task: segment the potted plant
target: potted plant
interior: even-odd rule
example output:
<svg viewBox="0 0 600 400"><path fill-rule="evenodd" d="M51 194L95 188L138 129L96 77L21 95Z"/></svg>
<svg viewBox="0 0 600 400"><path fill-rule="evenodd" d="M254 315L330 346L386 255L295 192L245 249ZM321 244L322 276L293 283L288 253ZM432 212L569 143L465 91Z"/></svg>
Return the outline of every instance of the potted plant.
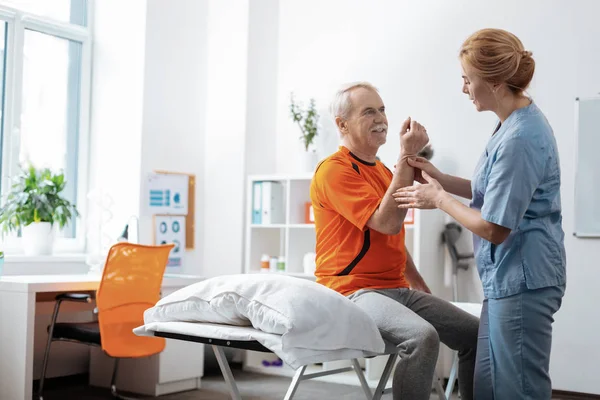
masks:
<svg viewBox="0 0 600 400"><path fill-rule="evenodd" d="M318 127L319 115L316 109L316 103L313 97L310 99L308 108L305 111L302 106L295 101L293 92L290 97L290 114L294 122L299 126L301 133L300 139L304 148L305 152L307 167L312 170L315 167L318 160L316 150L314 143L315 138L318 134Z"/></svg>
<svg viewBox="0 0 600 400"><path fill-rule="evenodd" d="M51 254L54 237L54 227L56 223L61 229L74 217L80 216L75 206L62 196L66 183L63 172L55 173L47 168L40 169L31 166L23 168L13 184L5 202L0 210L0 223L3 232L21 232L23 248L26 255L44 255Z"/></svg>

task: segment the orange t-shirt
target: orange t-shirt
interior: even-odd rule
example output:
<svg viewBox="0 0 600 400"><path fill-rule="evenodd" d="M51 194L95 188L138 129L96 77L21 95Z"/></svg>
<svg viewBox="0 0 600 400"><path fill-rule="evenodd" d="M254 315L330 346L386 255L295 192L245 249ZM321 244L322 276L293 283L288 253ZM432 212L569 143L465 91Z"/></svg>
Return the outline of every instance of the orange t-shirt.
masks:
<svg viewBox="0 0 600 400"><path fill-rule="evenodd" d="M344 146L340 146L339 150L320 163L311 182L310 194L314 212L316 231L316 281L346 296L362 288L389 288L410 287L404 276L407 257L405 246L405 231L404 226L398 235L387 235L368 228L365 224L378 207L392 180L392 172L380 162L371 163L359 159Z"/></svg>

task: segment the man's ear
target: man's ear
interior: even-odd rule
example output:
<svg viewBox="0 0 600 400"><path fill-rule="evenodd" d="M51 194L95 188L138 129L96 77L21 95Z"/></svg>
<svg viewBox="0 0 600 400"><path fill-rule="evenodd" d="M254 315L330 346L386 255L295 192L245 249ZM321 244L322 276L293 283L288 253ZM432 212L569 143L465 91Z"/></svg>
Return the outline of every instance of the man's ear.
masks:
<svg viewBox="0 0 600 400"><path fill-rule="evenodd" d="M343 118L338 116L338 117L335 118L335 122L340 132L345 133L347 132L347 123Z"/></svg>

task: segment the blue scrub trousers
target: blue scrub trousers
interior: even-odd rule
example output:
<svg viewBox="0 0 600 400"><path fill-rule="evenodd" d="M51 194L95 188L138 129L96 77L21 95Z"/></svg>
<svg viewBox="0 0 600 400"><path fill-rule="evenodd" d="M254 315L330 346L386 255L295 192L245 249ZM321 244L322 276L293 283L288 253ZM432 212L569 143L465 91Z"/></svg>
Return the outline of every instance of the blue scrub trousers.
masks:
<svg viewBox="0 0 600 400"><path fill-rule="evenodd" d="M549 365L551 349L553 316L560 307L566 286L562 285L527 291L510 297L495 299L486 299L483 304L479 330L477 355L474 380L474 400L551 400L552 387L549 372Z"/></svg>

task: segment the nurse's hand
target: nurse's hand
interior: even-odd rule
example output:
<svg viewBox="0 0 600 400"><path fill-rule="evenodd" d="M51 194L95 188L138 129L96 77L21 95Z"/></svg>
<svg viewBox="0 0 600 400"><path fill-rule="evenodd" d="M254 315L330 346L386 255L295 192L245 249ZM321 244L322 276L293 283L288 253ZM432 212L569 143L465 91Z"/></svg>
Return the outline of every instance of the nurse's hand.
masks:
<svg viewBox="0 0 600 400"><path fill-rule="evenodd" d="M429 183L422 177L422 171L426 172L429 176L436 180L441 180L443 174L428 160L422 157L414 157L407 160L409 165L415 168L415 180L420 183L423 184Z"/></svg>
<svg viewBox="0 0 600 400"><path fill-rule="evenodd" d="M422 171L422 175L426 183L424 184L417 185L401 188L392 194L397 204L398 208L406 209L410 208L427 209L433 209L437 207L445 192L439 182L431 177L427 172Z"/></svg>

